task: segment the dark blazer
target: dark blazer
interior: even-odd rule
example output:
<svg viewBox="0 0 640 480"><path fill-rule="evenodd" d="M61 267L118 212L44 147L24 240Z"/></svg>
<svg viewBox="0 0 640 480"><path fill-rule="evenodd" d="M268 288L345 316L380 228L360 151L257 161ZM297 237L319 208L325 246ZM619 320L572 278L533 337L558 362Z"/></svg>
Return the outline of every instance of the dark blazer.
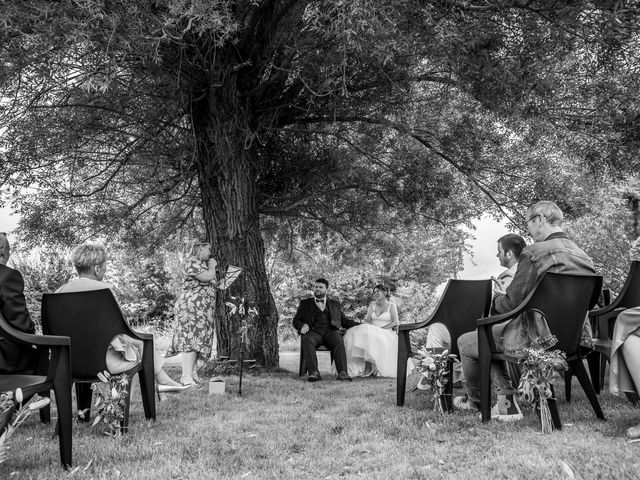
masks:
<svg viewBox="0 0 640 480"><path fill-rule="evenodd" d="M16 270L0 264L0 313L10 325L21 332L30 333L35 333L34 325L29 315L24 295L24 283L22 275ZM0 330L0 372L9 373L31 370L34 366L35 352L31 345L18 344L3 338Z"/></svg>
<svg viewBox="0 0 640 480"><path fill-rule="evenodd" d="M299 332L301 327L306 323L312 329L314 325L315 315L316 309L315 300L312 296L311 298L303 299L300 303L293 319L293 327ZM360 324L347 318L341 310L339 302L333 299L327 298L326 305L329 312L331 325L337 329L344 328L348 328Z"/></svg>

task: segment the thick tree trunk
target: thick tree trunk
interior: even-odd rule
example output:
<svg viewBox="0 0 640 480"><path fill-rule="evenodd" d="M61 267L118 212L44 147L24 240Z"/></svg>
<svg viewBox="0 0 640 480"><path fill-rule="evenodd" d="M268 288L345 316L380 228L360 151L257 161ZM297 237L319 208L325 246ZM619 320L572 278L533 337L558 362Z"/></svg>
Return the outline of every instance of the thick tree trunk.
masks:
<svg viewBox="0 0 640 480"><path fill-rule="evenodd" d="M256 359L261 364L267 367L278 366L277 311L270 290L264 262L264 246L259 227L259 217L255 195L255 180L253 159L255 152L248 144L246 137L248 123L245 110L236 103L238 96L233 86L226 88L216 85L210 96L193 105L192 121L197 143L197 160L204 218L208 234L213 245L213 254L219 263L218 270L219 277L224 274L229 264L243 268L242 274L227 291L217 290L216 327L218 354L237 358L241 345L241 318L237 315L230 316L225 303L232 296L245 298L249 307L256 307L259 313L250 320L244 359ZM232 79L226 85L233 85Z"/></svg>

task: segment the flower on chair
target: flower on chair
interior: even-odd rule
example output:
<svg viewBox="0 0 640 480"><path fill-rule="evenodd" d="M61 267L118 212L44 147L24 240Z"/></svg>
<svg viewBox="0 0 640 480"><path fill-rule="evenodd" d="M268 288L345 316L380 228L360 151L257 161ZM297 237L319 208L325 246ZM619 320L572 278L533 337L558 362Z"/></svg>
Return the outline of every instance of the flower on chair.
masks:
<svg viewBox="0 0 640 480"><path fill-rule="evenodd" d="M418 361L416 369L421 375L416 388L420 390L430 390L434 410L443 413L442 398L444 394L449 380L448 373L448 363L457 356L453 354L449 354L449 351L445 349L442 353L434 353L424 348L417 351L416 357Z"/></svg>
<svg viewBox="0 0 640 480"><path fill-rule="evenodd" d="M543 433L550 433L553 429L553 423L549 409L548 400L553 398L553 380L568 368L565 352L558 350L527 349L528 356L519 362L523 368L517 392L520 403L540 409L541 424Z"/></svg>
<svg viewBox="0 0 640 480"><path fill-rule="evenodd" d="M6 392L0 393L0 463L4 462L8 457L9 443L9 439L13 433L26 419L32 412L40 409L50 404L50 398L33 395L25 405L22 405L23 399L23 391L19 388L14 392Z"/></svg>
<svg viewBox="0 0 640 480"><path fill-rule="evenodd" d="M92 428L101 423L103 428L101 432L106 435L115 437L121 435L121 425L124 420L124 413L129 384L129 377L125 374L112 375L106 371L97 374L101 383L94 383L90 386L96 393L95 401L93 406L97 408L97 413L92 425ZM87 411L83 411L78 413L82 417Z"/></svg>

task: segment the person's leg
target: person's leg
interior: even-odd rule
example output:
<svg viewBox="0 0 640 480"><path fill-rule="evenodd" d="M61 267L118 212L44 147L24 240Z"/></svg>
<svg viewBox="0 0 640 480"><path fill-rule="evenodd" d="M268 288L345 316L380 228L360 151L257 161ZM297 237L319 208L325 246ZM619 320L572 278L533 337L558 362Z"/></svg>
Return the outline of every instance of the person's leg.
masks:
<svg viewBox="0 0 640 480"><path fill-rule="evenodd" d="M182 372L181 383L185 385L196 383L193 378L193 368L194 362L197 357L197 352L193 351L188 352L181 352L181 358Z"/></svg>
<svg viewBox="0 0 640 480"><path fill-rule="evenodd" d="M469 401L476 407L480 407L480 377L478 357L479 357L477 331L473 331L460 336L457 343L459 348L463 372L466 383L465 387L468 395ZM514 398L515 390L513 386L504 361L494 361L491 365L491 377L492 381L496 387L496 392L499 397L499 402L498 406L501 414L508 415L512 415L512 410L517 409L516 417L522 418L521 414L516 406L516 402Z"/></svg>
<svg viewBox="0 0 640 480"><path fill-rule="evenodd" d="M640 391L640 337L635 335L630 335L625 340L621 348L622 354L634 384L636 386L636 390Z"/></svg>
<svg viewBox="0 0 640 480"><path fill-rule="evenodd" d="M458 338L457 343L460 354L460 358L463 374L466 381L465 387L469 400L475 407L479 408L480 404L480 383L478 345L477 331L473 331L463 334Z"/></svg>
<svg viewBox="0 0 640 480"><path fill-rule="evenodd" d="M347 372L347 364L346 353L344 345L343 337L338 330L330 330L324 334L324 343L331 350L338 374L345 373Z"/></svg>
<svg viewBox="0 0 640 480"><path fill-rule="evenodd" d="M323 336L319 333L311 330L302 336L301 346L302 350L301 355L303 355L309 374L318 372L318 363L316 351L317 347L318 346L323 343Z"/></svg>

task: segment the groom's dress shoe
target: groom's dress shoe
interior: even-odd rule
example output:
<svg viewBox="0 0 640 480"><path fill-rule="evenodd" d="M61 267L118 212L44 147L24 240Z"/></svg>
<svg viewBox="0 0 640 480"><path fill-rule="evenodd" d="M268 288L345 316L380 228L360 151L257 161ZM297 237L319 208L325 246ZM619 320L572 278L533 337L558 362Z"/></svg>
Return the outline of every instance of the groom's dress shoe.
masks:
<svg viewBox="0 0 640 480"><path fill-rule="evenodd" d="M308 381L311 382L315 382L321 380L320 372L316 371L315 372L311 372L308 377Z"/></svg>
<svg viewBox="0 0 640 480"><path fill-rule="evenodd" d="M352 377L351 377L345 372L343 371L339 373L337 377L337 380L342 381L352 381Z"/></svg>

